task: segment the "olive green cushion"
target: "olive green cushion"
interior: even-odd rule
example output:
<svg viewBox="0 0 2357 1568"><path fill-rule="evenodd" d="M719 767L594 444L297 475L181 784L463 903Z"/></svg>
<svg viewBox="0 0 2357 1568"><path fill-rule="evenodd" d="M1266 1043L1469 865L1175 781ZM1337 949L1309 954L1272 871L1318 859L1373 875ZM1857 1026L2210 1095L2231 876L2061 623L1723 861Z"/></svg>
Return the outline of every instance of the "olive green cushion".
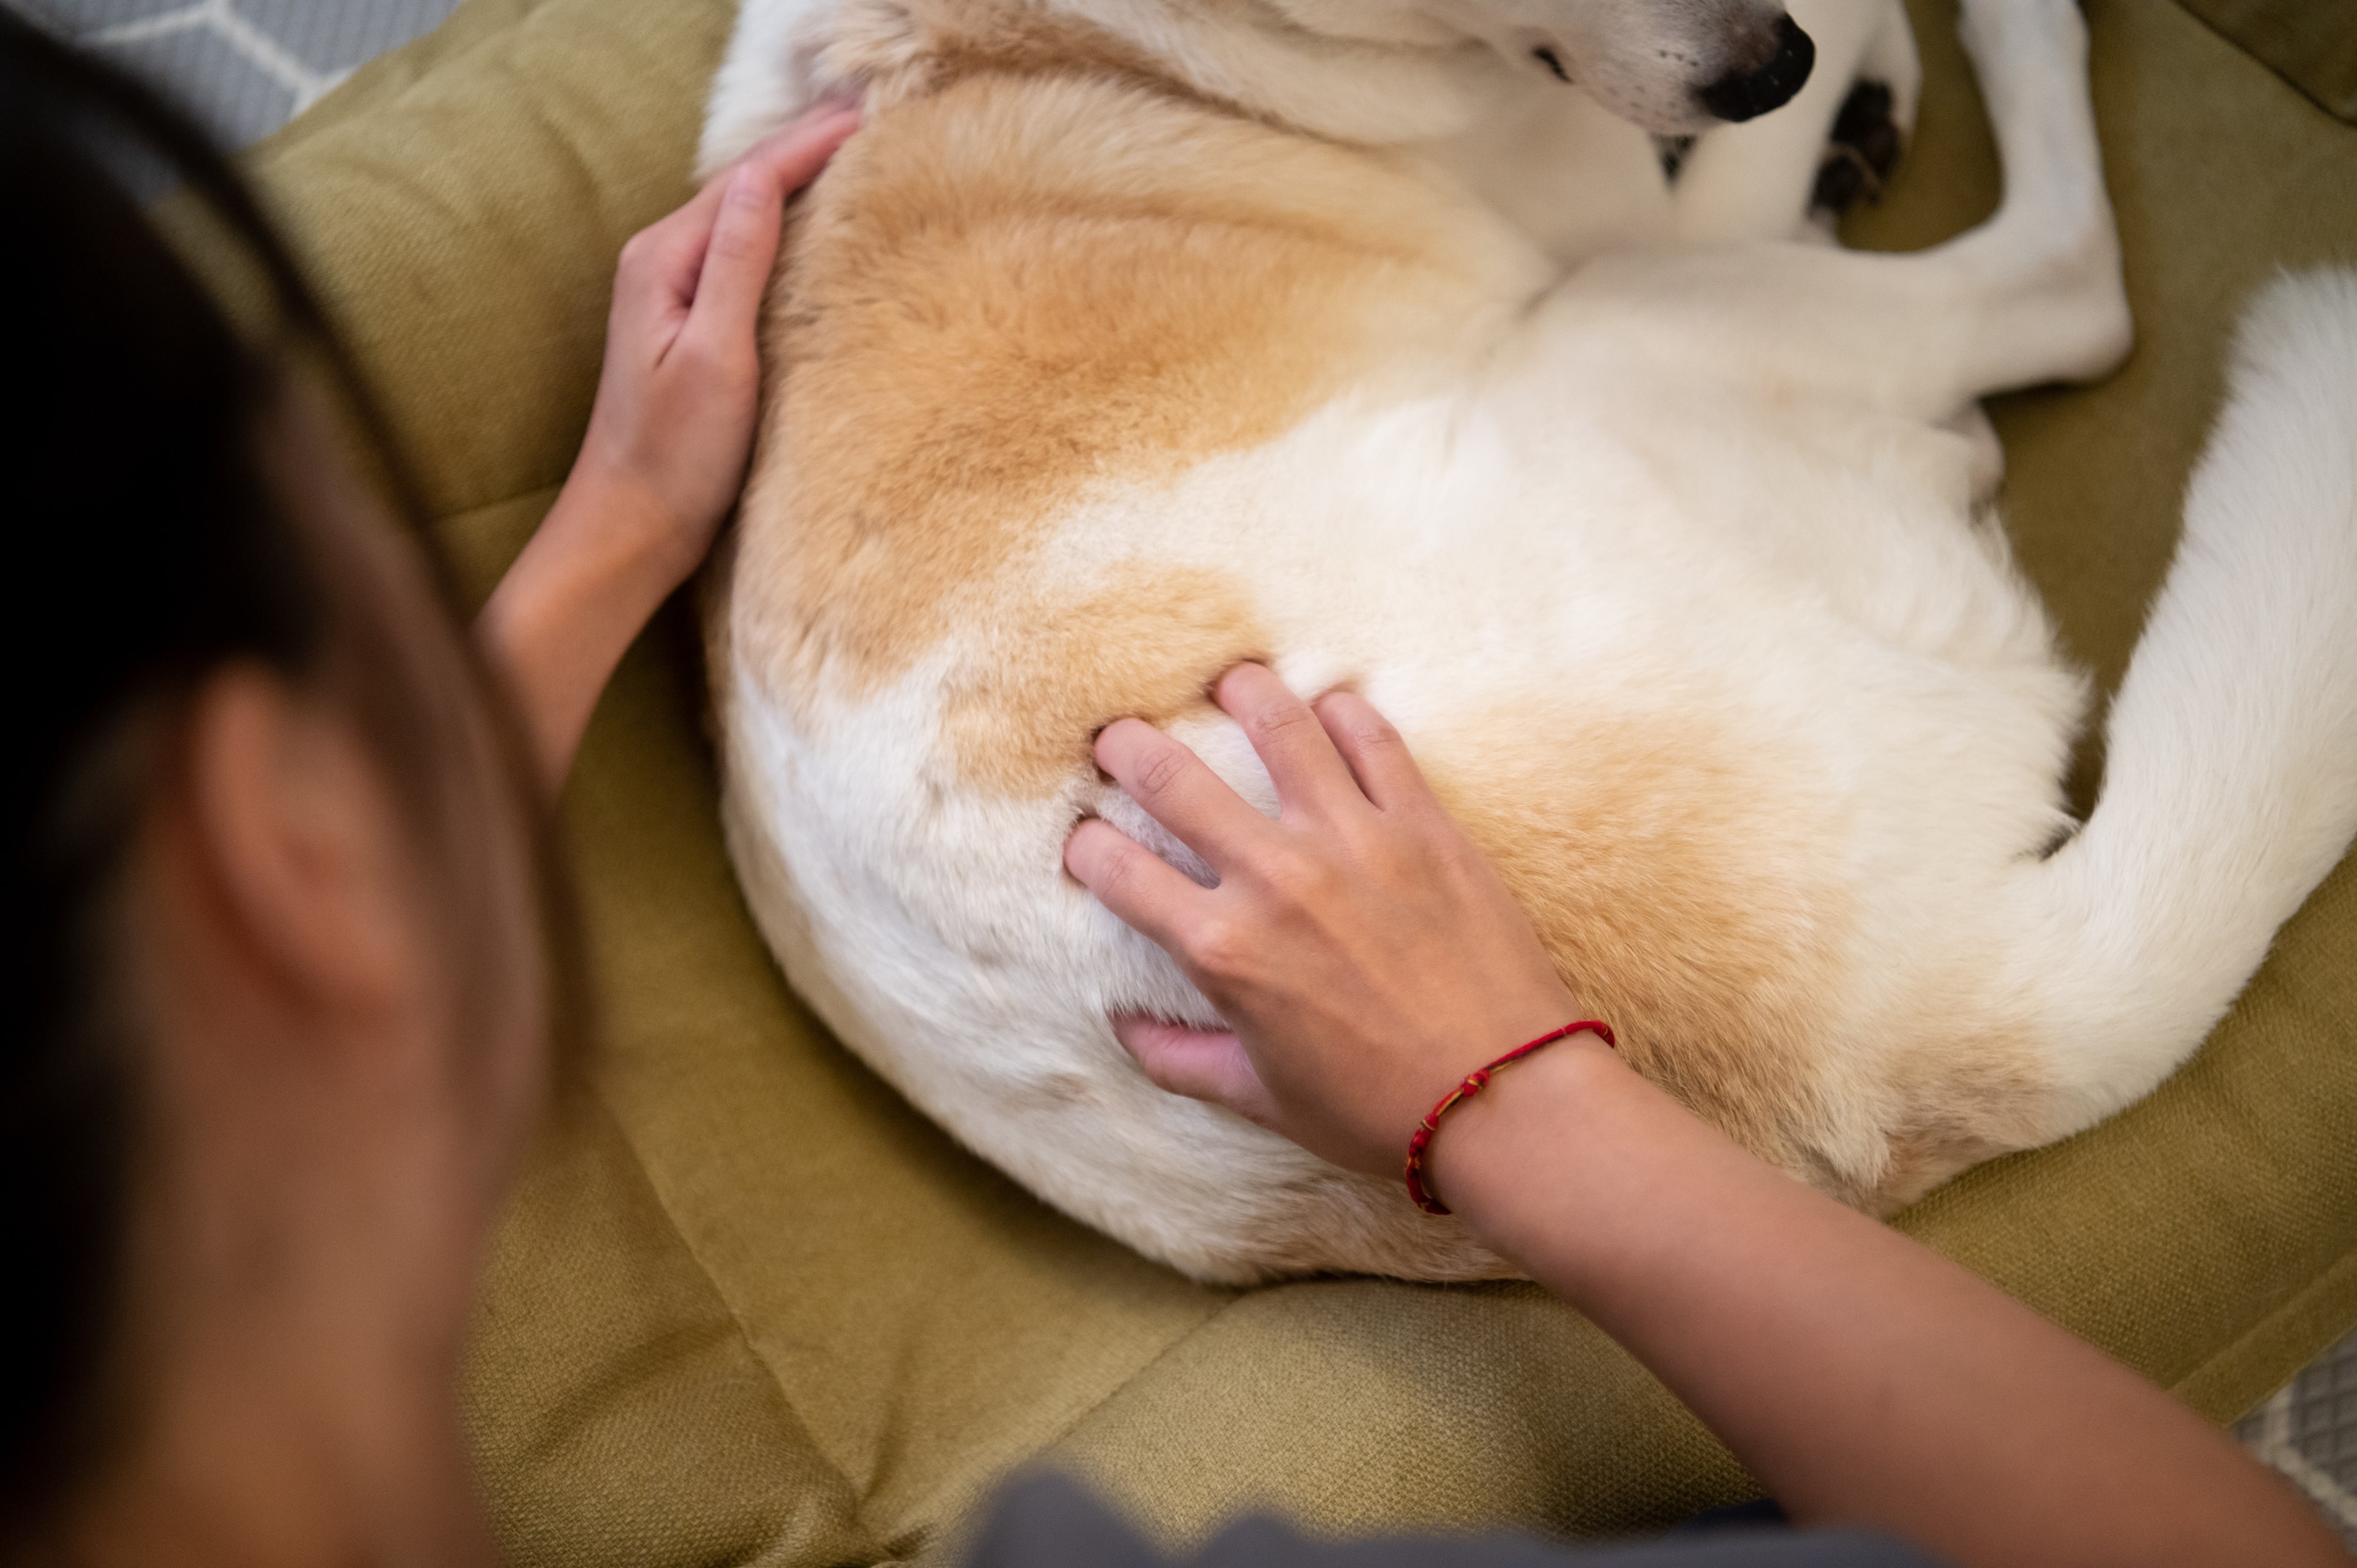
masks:
<svg viewBox="0 0 2357 1568"><path fill-rule="evenodd" d="M787 992L747 918L723 856L688 621L676 606L632 654L597 718L565 806L608 1036L583 1104L551 1128L491 1258L469 1376L467 1414L503 1541L522 1563L868 1563L943 1552L962 1512L1011 1467L1036 1457L1079 1470L1159 1530L1185 1538L1243 1509L1280 1509L1325 1531L1510 1521L1567 1535L1639 1529L1747 1492L1743 1472L1645 1375L1583 1321L1527 1286L1447 1288L1338 1279L1237 1294L1196 1286L1058 1217L958 1149L839 1050ZM608 274L622 239L682 199L702 92L729 22L726 0L470 0L441 32L365 70L252 157L394 412L468 583L481 592L544 511L579 438L595 380ZM2225 1420L2260 1398L2357 1316L2357 873L2345 865L2292 924L2248 995L2197 1059L2151 1100L2076 1141L1971 1172L1899 1222ZM2024 394L2000 403L2013 533L2079 655L2114 682L2173 542L2180 488L2218 393L2220 357L2236 300L2280 263L2357 256L2357 135L2190 15L2152 0L2093 0L2097 92L2142 338L2129 368L2098 390ZM1858 242L1910 247L1952 232L1990 208L1997 177L1945 3L1916 5L1931 74L1919 142L1889 204L1854 223Z"/></svg>
<svg viewBox="0 0 2357 1568"><path fill-rule="evenodd" d="M2357 4L2350 0L2179 0L2190 11L2285 77L2324 108L2344 121L2357 123Z"/></svg>

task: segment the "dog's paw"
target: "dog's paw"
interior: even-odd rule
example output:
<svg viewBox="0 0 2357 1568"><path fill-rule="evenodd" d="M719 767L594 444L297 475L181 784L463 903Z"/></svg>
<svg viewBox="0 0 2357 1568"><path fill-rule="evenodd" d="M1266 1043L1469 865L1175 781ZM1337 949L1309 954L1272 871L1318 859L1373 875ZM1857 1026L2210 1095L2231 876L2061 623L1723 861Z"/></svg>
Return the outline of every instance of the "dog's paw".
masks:
<svg viewBox="0 0 2357 1568"><path fill-rule="evenodd" d="M1903 153L1905 134L1896 116L1892 88L1879 81L1861 80L1854 85L1837 114L1812 194L1812 215L1835 220L1859 205L1878 201Z"/></svg>

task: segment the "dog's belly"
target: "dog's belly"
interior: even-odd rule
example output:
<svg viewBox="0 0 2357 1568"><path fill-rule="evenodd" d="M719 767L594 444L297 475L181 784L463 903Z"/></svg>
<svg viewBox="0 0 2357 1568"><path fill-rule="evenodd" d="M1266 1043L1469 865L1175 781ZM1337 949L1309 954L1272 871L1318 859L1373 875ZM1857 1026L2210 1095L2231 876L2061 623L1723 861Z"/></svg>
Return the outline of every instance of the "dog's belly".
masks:
<svg viewBox="0 0 2357 1568"><path fill-rule="evenodd" d="M1126 711L1165 721L1264 809L1272 793L1239 733L1199 698L1207 679L1240 657L1266 657L1297 691L1353 682L1393 717L1469 830L1501 866L1583 1001L1619 1025L1633 1060L1761 1153L1852 1197L1872 1195L1923 1077L1893 1051L1938 1052L1936 1013L1967 1028L1987 969L1986 887L2053 832L2055 781L2077 717L2077 685L2055 664L2037 607L1963 515L1939 456L1791 482L1788 429L1722 438L1715 473L1651 460L1626 396L1599 401L1582 439L1542 445L1480 403L1329 413L1262 449L1205 462L1170 484L1108 489L1078 504L1015 569L942 607L943 639L886 687L779 699L752 660L737 660L723 690L729 838L751 905L792 981L851 1047L970 1146L1072 1214L1199 1277L1236 1281L1328 1268L1453 1279L1499 1269L1454 1226L1415 1213L1390 1184L1340 1172L1228 1114L1154 1090L1113 1040L1108 1015L1132 1009L1208 1025L1215 1015L1168 960L1061 874L1061 842L1082 813L1097 811L1184 865L1189 858L1087 764L1092 728ZM1697 496L1776 496L1731 519Z"/></svg>

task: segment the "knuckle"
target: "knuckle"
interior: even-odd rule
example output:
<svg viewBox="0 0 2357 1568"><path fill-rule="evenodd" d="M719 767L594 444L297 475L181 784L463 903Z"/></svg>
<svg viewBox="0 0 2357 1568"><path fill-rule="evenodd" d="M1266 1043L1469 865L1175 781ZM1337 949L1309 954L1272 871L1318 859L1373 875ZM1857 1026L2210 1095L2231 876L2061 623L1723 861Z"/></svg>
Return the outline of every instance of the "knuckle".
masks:
<svg viewBox="0 0 2357 1568"><path fill-rule="evenodd" d="M1183 935L1182 954L1197 972L1219 978L1230 978L1240 972L1247 947L1243 932L1233 919L1220 915L1202 919Z"/></svg>
<svg viewBox="0 0 2357 1568"><path fill-rule="evenodd" d="M1319 857L1289 845L1273 850L1265 856L1260 874L1265 886L1284 903L1297 905L1314 903L1328 888L1332 877L1331 868Z"/></svg>
<svg viewBox="0 0 2357 1568"><path fill-rule="evenodd" d="M685 332L673 344L669 358L672 364L685 376L699 382L710 381L728 369L726 360L702 333Z"/></svg>
<svg viewBox="0 0 2357 1568"><path fill-rule="evenodd" d="M1119 909L1127 906L1136 885L1136 869L1119 850L1109 850L1101 854L1092 868L1092 883L1100 901Z"/></svg>
<svg viewBox="0 0 2357 1568"><path fill-rule="evenodd" d="M1316 725L1315 715L1306 707L1296 703L1270 702L1258 710L1254 718L1254 727L1267 736L1283 737L1299 734L1305 725Z"/></svg>
<svg viewBox="0 0 2357 1568"><path fill-rule="evenodd" d="M1160 799L1166 797L1185 776L1189 759L1178 746L1166 743L1158 746L1143 760L1136 776L1136 790L1143 797Z"/></svg>
<svg viewBox="0 0 2357 1568"><path fill-rule="evenodd" d="M617 271L624 276L635 276L647 269L658 246L658 238L653 229L640 231L624 243L618 257Z"/></svg>
<svg viewBox="0 0 2357 1568"><path fill-rule="evenodd" d="M1142 874L1138 857L1142 853L1135 843L1124 837L1107 837L1098 834L1099 842L1093 852L1093 863L1099 884L1106 894L1117 896L1135 890Z"/></svg>
<svg viewBox="0 0 2357 1568"><path fill-rule="evenodd" d="M750 218L731 212L730 219L716 227L707 248L709 257L724 266L748 265L759 257L764 239L758 226Z"/></svg>

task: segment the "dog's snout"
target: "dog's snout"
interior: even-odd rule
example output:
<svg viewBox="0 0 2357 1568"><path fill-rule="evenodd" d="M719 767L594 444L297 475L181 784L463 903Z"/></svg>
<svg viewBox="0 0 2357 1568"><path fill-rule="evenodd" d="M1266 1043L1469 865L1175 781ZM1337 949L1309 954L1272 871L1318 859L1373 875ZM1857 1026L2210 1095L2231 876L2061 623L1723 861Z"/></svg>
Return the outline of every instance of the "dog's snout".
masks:
<svg viewBox="0 0 2357 1568"><path fill-rule="evenodd" d="M1782 106L1799 91L1810 75L1816 49L1813 40L1788 15L1778 19L1773 37L1775 48L1764 63L1732 71L1704 88L1699 96L1704 107L1721 121L1744 122Z"/></svg>

